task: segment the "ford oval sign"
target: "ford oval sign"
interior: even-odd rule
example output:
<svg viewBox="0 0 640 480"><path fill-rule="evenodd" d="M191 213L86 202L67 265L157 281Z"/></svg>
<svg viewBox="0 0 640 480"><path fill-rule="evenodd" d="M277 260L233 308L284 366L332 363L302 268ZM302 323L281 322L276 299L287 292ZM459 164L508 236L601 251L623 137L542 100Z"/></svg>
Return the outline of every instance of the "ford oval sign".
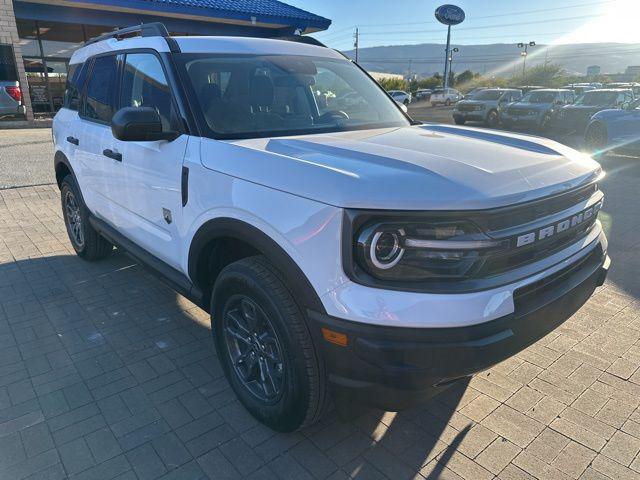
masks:
<svg viewBox="0 0 640 480"><path fill-rule="evenodd" d="M436 19L440 22L446 25L450 26L459 24L463 22L465 18L465 14L463 10L459 7L454 5L447 4L441 6L436 9L435 14Z"/></svg>

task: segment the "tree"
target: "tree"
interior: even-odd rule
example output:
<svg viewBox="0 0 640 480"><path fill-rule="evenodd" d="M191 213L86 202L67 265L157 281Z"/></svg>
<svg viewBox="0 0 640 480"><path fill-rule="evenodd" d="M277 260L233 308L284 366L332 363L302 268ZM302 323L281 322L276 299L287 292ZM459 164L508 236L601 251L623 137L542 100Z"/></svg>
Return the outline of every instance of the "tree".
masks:
<svg viewBox="0 0 640 480"><path fill-rule="evenodd" d="M386 91L392 90L407 90L407 83L404 79L398 78L382 78L377 81Z"/></svg>
<svg viewBox="0 0 640 480"><path fill-rule="evenodd" d="M525 74L515 78L523 85L538 85L548 87L558 87L564 85L567 79L561 66L557 64L549 64L545 65L537 65L526 70Z"/></svg>
<svg viewBox="0 0 640 480"><path fill-rule="evenodd" d="M463 87L472 82L475 78L479 76L479 74L476 74L470 70L466 70L461 73L455 78L455 85L461 87Z"/></svg>

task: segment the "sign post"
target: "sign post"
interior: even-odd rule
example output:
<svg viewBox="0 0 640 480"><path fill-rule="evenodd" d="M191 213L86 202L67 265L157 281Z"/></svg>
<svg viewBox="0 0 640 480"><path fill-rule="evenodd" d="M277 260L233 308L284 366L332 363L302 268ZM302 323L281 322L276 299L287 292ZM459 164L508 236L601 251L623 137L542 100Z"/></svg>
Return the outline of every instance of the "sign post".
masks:
<svg viewBox="0 0 640 480"><path fill-rule="evenodd" d="M460 7L453 5L446 4L436 8L435 15L436 19L441 23L447 25L447 39L445 53L444 83L444 88L448 88L449 84L450 68L450 61L449 63L450 52L451 26L461 24L465 18L465 13Z"/></svg>

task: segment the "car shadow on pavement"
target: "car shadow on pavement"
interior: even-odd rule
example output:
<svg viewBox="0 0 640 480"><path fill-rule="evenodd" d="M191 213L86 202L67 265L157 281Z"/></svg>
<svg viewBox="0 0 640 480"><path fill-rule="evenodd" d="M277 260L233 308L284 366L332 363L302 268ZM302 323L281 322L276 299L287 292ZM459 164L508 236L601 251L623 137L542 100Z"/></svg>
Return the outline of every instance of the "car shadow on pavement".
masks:
<svg viewBox="0 0 640 480"><path fill-rule="evenodd" d="M414 477L418 472L429 478L438 478L471 428L459 418L454 428L451 421L465 396L467 381L458 383L421 408L395 414L363 409L346 421L332 411L319 423L295 434L279 434L261 425L239 404L224 377L213 346L208 315L164 285L126 255L116 252L106 260L90 264L73 255L52 255L0 263L0 425L3 434L16 443L16 448L0 450L0 478L13 478L34 461L28 457L46 455L47 471L56 469L68 476L81 472L96 478L110 478L131 469L146 478L159 478L170 471L178 478L219 478L223 471L231 478L290 476L294 478L325 477L335 474L361 479ZM33 450L27 442L38 442L42 450Z"/></svg>

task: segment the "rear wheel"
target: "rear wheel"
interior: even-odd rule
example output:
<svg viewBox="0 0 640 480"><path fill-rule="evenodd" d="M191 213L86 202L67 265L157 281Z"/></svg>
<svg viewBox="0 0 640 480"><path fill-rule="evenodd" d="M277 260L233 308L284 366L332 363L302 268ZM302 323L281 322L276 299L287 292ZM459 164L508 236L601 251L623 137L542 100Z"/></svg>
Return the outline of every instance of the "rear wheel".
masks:
<svg viewBox="0 0 640 480"><path fill-rule="evenodd" d="M68 235L71 243L78 256L89 261L96 261L104 258L110 254L113 249L113 245L99 234L91 225L89 221L89 212L81 197L77 184L71 175L67 175L63 180L61 184L61 200L64 220Z"/></svg>
<svg viewBox="0 0 640 480"><path fill-rule="evenodd" d="M211 310L214 338L218 354L226 376L240 401L254 417L274 430L285 432L290 432L311 424L318 420L324 412L327 400L324 372L315 350L302 313L275 267L263 257L257 256L240 260L225 267L218 277L213 290Z"/></svg>
<svg viewBox="0 0 640 480"><path fill-rule="evenodd" d="M499 116L497 111L493 110L491 110L488 114L485 121L486 126L490 128L495 128L498 126L499 122Z"/></svg>
<svg viewBox="0 0 640 480"><path fill-rule="evenodd" d="M607 144L607 133L605 127L600 123L595 123L589 126L585 134L585 144L589 150L597 153L605 148Z"/></svg>

